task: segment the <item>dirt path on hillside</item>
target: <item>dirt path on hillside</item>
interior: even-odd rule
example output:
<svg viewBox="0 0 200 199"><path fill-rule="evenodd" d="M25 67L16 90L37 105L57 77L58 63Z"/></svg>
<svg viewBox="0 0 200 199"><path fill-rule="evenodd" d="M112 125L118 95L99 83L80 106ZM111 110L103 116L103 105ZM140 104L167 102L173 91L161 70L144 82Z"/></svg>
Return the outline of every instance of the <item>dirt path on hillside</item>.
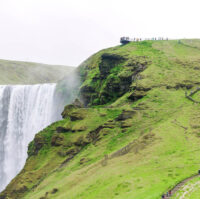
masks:
<svg viewBox="0 0 200 199"><path fill-rule="evenodd" d="M199 176L199 174L197 174L195 175L190 177L184 180L178 184L172 189L171 190L171 196L166 196L165 194L165 199L169 199L173 197L182 187L183 189L183 194L182 192L178 199L186 199L185 196L190 192L197 186L200 186L200 182L194 184L190 186L188 185L187 187L186 183L195 178ZM183 186L186 185L185 187Z"/></svg>
<svg viewBox="0 0 200 199"><path fill-rule="evenodd" d="M196 183L183 186L182 190L183 192L184 193L180 193L179 195L176 196L180 199L187 199L190 194L194 191L200 187L200 182L196 182Z"/></svg>

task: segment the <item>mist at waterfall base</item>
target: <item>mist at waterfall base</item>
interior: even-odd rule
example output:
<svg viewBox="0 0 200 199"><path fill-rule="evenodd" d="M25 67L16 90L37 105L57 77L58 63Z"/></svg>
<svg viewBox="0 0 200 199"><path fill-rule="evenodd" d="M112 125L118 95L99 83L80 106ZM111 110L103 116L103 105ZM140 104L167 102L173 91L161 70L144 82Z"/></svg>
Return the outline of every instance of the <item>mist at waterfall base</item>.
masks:
<svg viewBox="0 0 200 199"><path fill-rule="evenodd" d="M58 96L55 94L56 88L56 84L40 84L36 85L10 85L0 86L0 193L7 185L20 171L23 167L25 163L27 156L27 151L28 145L34 138L35 134L42 130L44 128L57 120L61 119L61 113L63 109L64 105L58 100ZM59 106L55 105L60 102Z"/></svg>

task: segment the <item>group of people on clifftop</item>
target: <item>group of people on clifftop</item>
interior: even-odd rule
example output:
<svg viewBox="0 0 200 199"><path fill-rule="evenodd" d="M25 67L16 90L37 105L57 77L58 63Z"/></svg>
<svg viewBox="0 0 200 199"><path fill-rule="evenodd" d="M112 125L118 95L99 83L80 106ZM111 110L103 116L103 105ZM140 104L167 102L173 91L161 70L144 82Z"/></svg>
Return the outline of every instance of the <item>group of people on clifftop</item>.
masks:
<svg viewBox="0 0 200 199"><path fill-rule="evenodd" d="M168 38L160 37L154 37L152 38L134 38L129 40L132 41L143 41L150 40L154 41L159 40L168 40Z"/></svg>
<svg viewBox="0 0 200 199"><path fill-rule="evenodd" d="M168 40L168 38L160 37L145 38L136 38L136 37L132 39L133 38L125 37L121 37L120 39L120 43L125 44L130 43L128 42L132 42L147 41L152 40L152 41L167 40Z"/></svg>

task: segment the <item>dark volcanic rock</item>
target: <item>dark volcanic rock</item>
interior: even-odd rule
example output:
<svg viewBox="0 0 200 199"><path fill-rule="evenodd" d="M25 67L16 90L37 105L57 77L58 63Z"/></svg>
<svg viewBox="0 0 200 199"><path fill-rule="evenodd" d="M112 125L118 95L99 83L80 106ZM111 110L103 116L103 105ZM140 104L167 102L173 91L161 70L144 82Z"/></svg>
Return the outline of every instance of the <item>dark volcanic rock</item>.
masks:
<svg viewBox="0 0 200 199"><path fill-rule="evenodd" d="M93 69L92 65L88 65L88 67L91 71L86 68L85 79L90 80L83 83L83 85L80 90L80 96L83 100L85 106L92 105L102 105L114 101L132 89L131 87L132 83L142 78L141 72L145 70L151 62L148 57L142 56L135 56L131 58L124 55L120 55L113 52L111 53L106 53L102 54L98 61L98 64ZM136 98L142 97L138 95L133 97ZM98 65L98 71L97 67Z"/></svg>
<svg viewBox="0 0 200 199"><path fill-rule="evenodd" d="M54 133L53 137L52 135L51 144L53 146L59 146L63 145L64 137L62 134Z"/></svg>
<svg viewBox="0 0 200 199"><path fill-rule="evenodd" d="M65 106L65 108L63 112L62 113L63 118L65 118L70 117L71 121L81 120L84 119L86 112L87 111L83 108L79 108L73 104L72 104Z"/></svg>
<svg viewBox="0 0 200 199"><path fill-rule="evenodd" d="M103 126L99 126L99 127L94 130L93 130L88 133L86 137L88 140L88 141L93 143L94 145L100 138L100 132L104 127Z"/></svg>
<svg viewBox="0 0 200 199"><path fill-rule="evenodd" d="M132 126L133 124L129 122L128 123L126 119L125 121L122 121L121 124L121 128L128 128Z"/></svg>
<svg viewBox="0 0 200 199"><path fill-rule="evenodd" d="M57 127L56 130L57 133L63 133L70 132L72 130L69 128L61 127Z"/></svg>
<svg viewBox="0 0 200 199"><path fill-rule="evenodd" d="M106 128L112 129L116 127L114 121L109 121L105 123L103 123L105 124L101 127Z"/></svg>
<svg viewBox="0 0 200 199"><path fill-rule="evenodd" d="M133 101L136 101L144 97L145 95L146 97L146 91L142 91L136 90L128 96L128 100L129 99Z"/></svg>
<svg viewBox="0 0 200 199"><path fill-rule="evenodd" d="M51 191L51 194L54 194L58 192L58 190L59 189L55 188Z"/></svg>
<svg viewBox="0 0 200 199"><path fill-rule="evenodd" d="M31 150L30 148L28 152L29 154L30 155L37 155L39 151L46 143L45 138L39 134L36 134L36 135L33 142L33 149Z"/></svg>
<svg viewBox="0 0 200 199"><path fill-rule="evenodd" d="M70 105L65 106L64 110L61 115L62 115L63 118L65 118L69 117L69 114L76 109L76 106L72 104L68 104Z"/></svg>
<svg viewBox="0 0 200 199"><path fill-rule="evenodd" d="M80 164L84 164L88 162L90 160L87 158L81 158L80 163Z"/></svg>
<svg viewBox="0 0 200 199"><path fill-rule="evenodd" d="M77 147L73 147L75 148L72 148L66 151L66 155L74 156L75 155L79 152L80 152L80 149Z"/></svg>
<svg viewBox="0 0 200 199"><path fill-rule="evenodd" d="M123 111L123 113L118 116L115 120L118 121L122 121L133 117L133 115L137 112L135 111Z"/></svg>
<svg viewBox="0 0 200 199"><path fill-rule="evenodd" d="M84 125L80 125L82 126L79 126L72 128L72 132L79 132L87 130L87 127Z"/></svg>
<svg viewBox="0 0 200 199"><path fill-rule="evenodd" d="M88 140L87 140L82 136L81 136L73 143L77 146L83 147L90 143Z"/></svg>
<svg viewBox="0 0 200 199"><path fill-rule="evenodd" d="M125 57L122 56L117 54L112 54L104 53L101 57L101 61L99 65L100 74L100 78L103 79L105 79L108 74L109 74L111 69L115 67L117 65L125 61Z"/></svg>
<svg viewBox="0 0 200 199"><path fill-rule="evenodd" d="M87 109L81 108L77 108L74 104L70 104L66 106L65 107L65 108L63 112L62 113L63 118L68 118L68 117L72 120L70 121L75 121L84 119L85 118L86 110Z"/></svg>
<svg viewBox="0 0 200 199"><path fill-rule="evenodd" d="M72 121L83 120L85 116L83 115L81 111L75 111L77 112L72 112L70 115L71 122Z"/></svg>

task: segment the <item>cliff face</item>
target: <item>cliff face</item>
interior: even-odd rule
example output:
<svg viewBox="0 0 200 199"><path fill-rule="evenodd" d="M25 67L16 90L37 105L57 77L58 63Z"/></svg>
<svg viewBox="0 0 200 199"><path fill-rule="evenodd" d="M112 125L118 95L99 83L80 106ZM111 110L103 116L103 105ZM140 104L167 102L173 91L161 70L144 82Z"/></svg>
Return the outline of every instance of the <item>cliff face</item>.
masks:
<svg viewBox="0 0 200 199"><path fill-rule="evenodd" d="M91 65L92 65L89 59L85 66L84 65L85 70L83 76L84 82L81 87L80 92L81 97L84 101L85 105L102 105L108 103L114 102L115 100L123 95L131 89L131 84L136 81L140 77L140 73L146 69L151 62L148 58L144 56L140 56L120 55L120 52L109 53L103 52L98 54L97 61L98 65L94 70L90 70Z"/></svg>
<svg viewBox="0 0 200 199"><path fill-rule="evenodd" d="M139 199L150 198L160 198L161 194L183 179L198 171L199 154L199 105L185 96L189 96L199 102L200 92L192 92L200 85L200 61L200 40L185 40L175 41L146 41L134 43L103 50L94 55L84 62L78 69L81 79L79 97L83 104L77 100L72 104L66 106L63 112L63 120L53 124L37 134L29 146L29 157L23 170L8 186L0 195L1 199L9 198L16 199L22 198L33 199L58 198L69 199L135 198Z"/></svg>

